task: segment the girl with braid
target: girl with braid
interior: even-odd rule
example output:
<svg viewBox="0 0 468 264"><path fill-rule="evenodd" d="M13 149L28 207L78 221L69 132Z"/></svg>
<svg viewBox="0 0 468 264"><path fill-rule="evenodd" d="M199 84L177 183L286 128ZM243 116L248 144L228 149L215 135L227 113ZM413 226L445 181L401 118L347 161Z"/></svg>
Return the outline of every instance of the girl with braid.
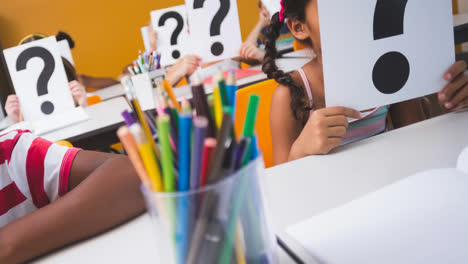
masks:
<svg viewBox="0 0 468 264"><path fill-rule="evenodd" d="M418 122L425 119L419 98L365 111L366 114L344 107L325 107L322 55L318 15L317 0L282 0L282 7L281 11L273 15L271 22L266 31L265 38L266 52L263 65L263 70L270 78L274 78L279 84L273 96L270 115L270 120L273 148L273 161L276 165L311 155L326 154L339 146L385 132L387 115L391 117L393 127L398 128ZM297 40L315 51L316 57L297 71L289 74L279 70L275 62L277 55L275 43L285 23ZM452 111L457 111L468 106L468 76L463 74L467 68L466 63L461 61L453 64L443 77L447 81L447 85L438 93L438 99L445 108ZM358 119L350 123L347 118Z"/></svg>

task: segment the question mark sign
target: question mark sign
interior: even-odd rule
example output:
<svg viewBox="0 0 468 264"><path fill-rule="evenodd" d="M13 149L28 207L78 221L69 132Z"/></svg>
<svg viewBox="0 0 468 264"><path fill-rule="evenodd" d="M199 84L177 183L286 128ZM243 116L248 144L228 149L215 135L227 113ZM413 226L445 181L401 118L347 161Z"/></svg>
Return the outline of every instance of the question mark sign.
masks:
<svg viewBox="0 0 468 264"><path fill-rule="evenodd" d="M214 17L211 23L210 28L210 35L211 37L220 35L220 31L221 25L224 20L229 12L230 8L231 5L230 0L220 0L220 7ZM219 42L216 42L212 44L211 49L212 54L216 56L222 55L224 51L224 47L223 44ZM193 8L196 9L202 8L204 4L205 0L195 0Z"/></svg>
<svg viewBox="0 0 468 264"><path fill-rule="evenodd" d="M38 79L37 84L37 92L38 96L40 96L48 94L48 84L51 77L55 69L55 61L53 55L46 49L42 47L32 47L23 51L18 57L16 64L16 70L19 71L25 70L28 62L33 58L38 58L42 59L44 63L44 67ZM54 106L51 101L46 101L41 104L41 111L45 114L50 115L54 110Z"/></svg>
<svg viewBox="0 0 468 264"><path fill-rule="evenodd" d="M167 20L172 18L176 20L177 21L177 25L174 31L171 36L171 45L177 45L179 35L182 31L184 23L183 17L178 13L174 11L170 11L161 16L159 20L158 25L160 27L164 26ZM172 56L175 60L176 59L180 58L181 54L177 49L172 52Z"/></svg>
<svg viewBox="0 0 468 264"><path fill-rule="evenodd" d="M399 52L392 51L383 55L379 58L374 66L372 76L375 87L381 92L385 94L392 94L397 92L403 88L409 78L410 70L410 66L406 57ZM373 26L374 32L374 40L383 39L404 34L404 19L405 11L408 0L377 0L374 16L374 22Z"/></svg>

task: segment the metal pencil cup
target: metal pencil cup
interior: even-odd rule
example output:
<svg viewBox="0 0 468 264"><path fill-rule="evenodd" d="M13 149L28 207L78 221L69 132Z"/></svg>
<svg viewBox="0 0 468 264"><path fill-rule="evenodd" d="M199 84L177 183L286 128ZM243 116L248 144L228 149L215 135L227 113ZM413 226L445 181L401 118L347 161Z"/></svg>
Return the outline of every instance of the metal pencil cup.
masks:
<svg viewBox="0 0 468 264"><path fill-rule="evenodd" d="M173 193L161 193L150 191L146 188L142 187L148 210L152 219L157 245L157 253L162 263L177 264L189 263L194 264L227 263L276 263L276 257L274 253L274 241L267 224L265 217L259 180L265 173L263 158L259 157L234 174L215 184L187 192Z"/></svg>

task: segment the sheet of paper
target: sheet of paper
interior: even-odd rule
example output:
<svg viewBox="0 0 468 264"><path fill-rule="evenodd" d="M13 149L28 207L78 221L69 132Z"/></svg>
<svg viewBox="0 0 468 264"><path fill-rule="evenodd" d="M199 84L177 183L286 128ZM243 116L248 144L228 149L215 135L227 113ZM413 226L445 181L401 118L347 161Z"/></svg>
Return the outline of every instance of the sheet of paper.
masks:
<svg viewBox="0 0 468 264"><path fill-rule="evenodd" d="M468 240L468 204L467 196L468 190L468 175L456 169L438 169L420 173L402 180L375 192L318 216L288 228L286 232L305 249L319 263L333 263L337 264L346 263L422 263L464 263L468 258L468 251L466 247Z"/></svg>
<svg viewBox="0 0 468 264"><path fill-rule="evenodd" d="M468 174L468 147L466 147L459 156L457 163L457 168L462 171Z"/></svg>
<svg viewBox="0 0 468 264"><path fill-rule="evenodd" d="M72 65L75 65L72 54L71 49L67 40L60 40L62 41L58 41L58 43L60 54L63 58L67 59Z"/></svg>
<svg viewBox="0 0 468 264"><path fill-rule="evenodd" d="M262 4L266 7L271 16L273 16L273 15L281 10L281 0L261 0Z"/></svg>
<svg viewBox="0 0 468 264"><path fill-rule="evenodd" d="M372 0L319 0L318 3L323 60L326 106L345 106L360 110L386 105L422 96L440 91L446 84L442 76L454 62L454 40L451 1L441 0L396 0L392 1Z"/></svg>
<svg viewBox="0 0 468 264"><path fill-rule="evenodd" d="M150 52L151 49L149 39L149 26L146 26L141 28L142 40L146 51Z"/></svg>
<svg viewBox="0 0 468 264"><path fill-rule="evenodd" d="M71 110L75 108L72 96L69 87L58 45L55 37L49 37L47 38L4 50L5 57L16 93L19 98L21 110L26 121L36 121L46 117Z"/></svg>
<svg viewBox="0 0 468 264"><path fill-rule="evenodd" d="M181 58L185 55L190 53L190 47L187 22L187 13L185 5L178 6L152 11L151 14L153 29L157 32L158 36L157 48L161 55L161 64L164 66L171 65Z"/></svg>
<svg viewBox="0 0 468 264"><path fill-rule="evenodd" d="M237 4L237 0L203 1L205 0L187 0L186 3L190 28L191 37L190 41L194 51L202 58L204 62L208 62L221 60L238 56L238 51L242 43Z"/></svg>

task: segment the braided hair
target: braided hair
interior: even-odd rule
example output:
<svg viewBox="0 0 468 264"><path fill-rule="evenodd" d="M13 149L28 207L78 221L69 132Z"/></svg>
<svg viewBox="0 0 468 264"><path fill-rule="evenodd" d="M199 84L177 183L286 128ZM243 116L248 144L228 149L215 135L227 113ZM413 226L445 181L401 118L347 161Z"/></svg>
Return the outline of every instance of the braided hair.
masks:
<svg viewBox="0 0 468 264"><path fill-rule="evenodd" d="M291 99L290 105L294 118L300 121L304 124L307 120L307 113L310 109L305 96L304 88L296 83L294 81L290 75L279 69L275 61L277 57L278 53L276 46L276 41L280 35L281 29L285 26L285 21L280 21L280 17L279 13L275 13L272 18L270 24L265 31L265 52L264 62L262 68L263 72L271 79L275 79L279 83L289 88ZM305 10L309 0L282 0L284 8L284 18L297 20L305 23Z"/></svg>

